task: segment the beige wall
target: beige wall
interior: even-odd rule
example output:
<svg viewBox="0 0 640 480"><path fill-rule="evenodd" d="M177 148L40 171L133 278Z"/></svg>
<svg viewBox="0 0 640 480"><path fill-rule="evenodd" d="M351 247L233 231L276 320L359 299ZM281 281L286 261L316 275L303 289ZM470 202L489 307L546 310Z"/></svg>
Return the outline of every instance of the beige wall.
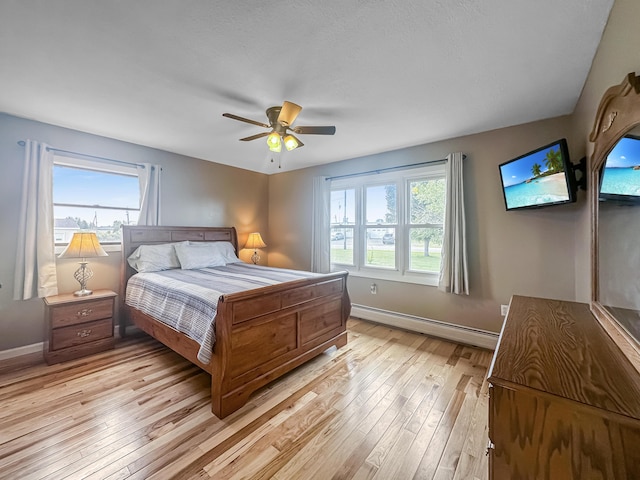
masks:
<svg viewBox="0 0 640 480"><path fill-rule="evenodd" d="M620 84L629 72L640 74L640 29L637 25L640 21L640 0L616 0L613 7L581 96L574 112L572 121L575 137L583 139L587 154L591 152L588 139L601 97L609 86ZM575 244L576 248L576 298L580 301L587 302L591 299L590 237L591 228L589 211L585 210L580 213L576 230Z"/></svg>
<svg viewBox="0 0 640 480"><path fill-rule="evenodd" d="M0 351L43 341L43 300L13 301L13 283L16 249L16 233L19 216L24 148L18 145L17 141L29 138L45 142L58 148L133 162L148 162L162 165L161 222L165 225L219 226L236 225L242 246L249 231L267 231L268 223L268 180L266 175L144 147L2 114L0 115L0 249L3 253L0 259ZM119 251L91 262L95 277L90 281L90 288L109 288L117 291L121 258ZM58 284L60 292L74 291L78 286L72 276L78 264L71 260L58 260ZM241 258L247 260L251 252L242 251Z"/></svg>
<svg viewBox="0 0 640 480"><path fill-rule="evenodd" d="M601 96L609 86L620 83L628 72L640 72L640 30L636 27L640 19L640 2L636 0L616 0L600 45L574 114L569 117L554 119L347 161L327 166L276 175L269 178L270 239L269 264L309 269L311 237L311 179L317 175L338 175L444 157L450 151L462 151L467 154L465 171L471 288L471 297L442 294L434 288L376 280L379 287L376 297L369 293L370 279L350 277L349 288L354 303L495 331L500 329L499 304L507 303L511 295L519 294L589 302L590 296L590 215L585 192L580 191L577 204L530 211L505 212L499 187L498 164L531 149L561 137L567 137L574 164L590 152L588 137Z"/></svg>
<svg viewBox="0 0 640 480"><path fill-rule="evenodd" d="M495 331L501 327L500 304L506 304L514 293L573 300L574 296L573 235L577 213L586 207L584 193L580 194L578 203L537 210L506 212L501 191L498 164L559 138L566 137L572 154L575 141L570 136L571 130L568 116L554 119L346 161L324 166L274 175L269 178L269 215L270 219L268 259L270 265L306 269L311 267L312 184L314 176L322 175L331 176L443 158L450 152L461 151L468 155L464 165L471 287L470 297L445 294L432 287L378 280L378 294L371 295L369 289L372 279L353 276L349 277L349 289L353 303Z"/></svg>

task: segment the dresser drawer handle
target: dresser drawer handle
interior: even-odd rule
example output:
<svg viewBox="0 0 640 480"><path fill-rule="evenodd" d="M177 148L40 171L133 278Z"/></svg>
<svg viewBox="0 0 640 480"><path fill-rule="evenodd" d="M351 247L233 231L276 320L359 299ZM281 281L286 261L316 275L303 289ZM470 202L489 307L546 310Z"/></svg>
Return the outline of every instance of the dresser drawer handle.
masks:
<svg viewBox="0 0 640 480"><path fill-rule="evenodd" d="M83 309L77 312L77 317L85 317L90 315L94 311L90 308L86 309Z"/></svg>
<svg viewBox="0 0 640 480"><path fill-rule="evenodd" d="M494 443L489 440L486 449L485 456L487 456L490 454L490 450L496 449Z"/></svg>
<svg viewBox="0 0 640 480"><path fill-rule="evenodd" d="M78 331L77 334L77 336L82 338L87 337L91 334L91 329L87 329L87 330Z"/></svg>

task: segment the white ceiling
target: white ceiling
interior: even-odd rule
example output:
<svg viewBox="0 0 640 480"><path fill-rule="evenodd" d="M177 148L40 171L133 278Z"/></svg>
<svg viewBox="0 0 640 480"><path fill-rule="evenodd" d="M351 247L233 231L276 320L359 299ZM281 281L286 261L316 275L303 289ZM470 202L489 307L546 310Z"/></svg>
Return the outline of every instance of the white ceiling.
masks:
<svg viewBox="0 0 640 480"><path fill-rule="evenodd" d="M110 1L98 0L0 0L0 111L14 115L265 173L274 173L396 149L571 113L581 92L614 0L281 0L261 1L163 0ZM264 131L259 127L221 117L225 111L266 123L265 109L288 100L304 106L294 125L336 125L336 136L300 135L305 147L281 154L282 170L272 163L264 138L242 143L237 139Z"/></svg>

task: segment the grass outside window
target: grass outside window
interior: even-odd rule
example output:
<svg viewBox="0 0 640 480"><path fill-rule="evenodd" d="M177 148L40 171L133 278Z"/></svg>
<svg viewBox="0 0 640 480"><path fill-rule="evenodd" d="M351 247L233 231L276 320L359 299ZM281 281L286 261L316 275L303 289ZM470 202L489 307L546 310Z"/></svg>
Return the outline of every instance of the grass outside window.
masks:
<svg viewBox="0 0 640 480"><path fill-rule="evenodd" d="M441 252L433 250L428 257L421 251L411 251L411 262L412 270L435 272L439 272L441 260ZM366 254L368 266L381 267L392 267L395 262L395 252L392 250L387 250L369 249ZM331 247L331 262L339 264L352 265L353 259L353 252L352 248L345 249L341 247L339 248Z"/></svg>

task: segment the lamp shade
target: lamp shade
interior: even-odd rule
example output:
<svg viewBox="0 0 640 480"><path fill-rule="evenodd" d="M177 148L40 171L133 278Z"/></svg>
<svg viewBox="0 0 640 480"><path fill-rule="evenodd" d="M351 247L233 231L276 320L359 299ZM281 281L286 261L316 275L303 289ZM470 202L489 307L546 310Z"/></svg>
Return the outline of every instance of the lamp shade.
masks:
<svg viewBox="0 0 640 480"><path fill-rule="evenodd" d="M76 232L73 236L71 242L59 256L59 258L87 258L108 256L100 244L98 240L95 232Z"/></svg>
<svg viewBox="0 0 640 480"><path fill-rule="evenodd" d="M255 233L250 233L246 243L245 246L246 249L254 249L267 247L263 240L259 232L253 232Z"/></svg>

